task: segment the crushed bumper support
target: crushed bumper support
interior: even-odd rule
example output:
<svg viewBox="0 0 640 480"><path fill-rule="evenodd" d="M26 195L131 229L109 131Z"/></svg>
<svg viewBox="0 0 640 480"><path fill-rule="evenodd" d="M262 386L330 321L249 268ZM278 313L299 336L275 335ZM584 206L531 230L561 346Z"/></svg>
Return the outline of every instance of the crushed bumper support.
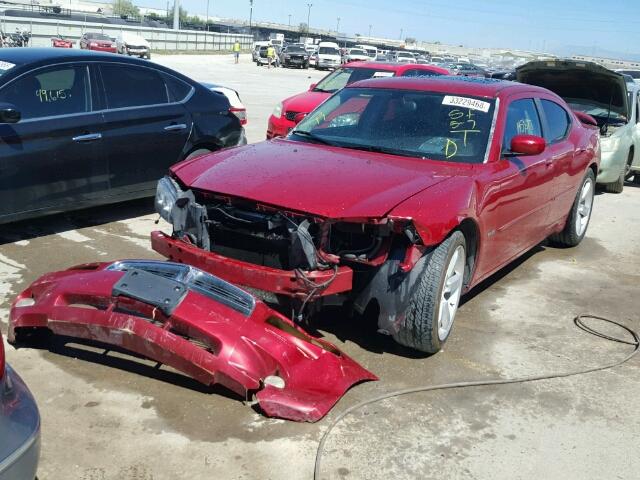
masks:
<svg viewBox="0 0 640 480"><path fill-rule="evenodd" d="M312 337L291 322L245 291L219 278L190 266L169 262L130 260L112 263L90 264L44 275L17 297L11 308L9 340L14 342L23 329L48 329L55 334L97 341L127 350L172 367L206 385L219 384L247 398L255 397L261 410L268 416L311 422L321 419L350 387L357 383L378 378L329 343Z"/></svg>
<svg viewBox="0 0 640 480"><path fill-rule="evenodd" d="M247 287L292 297L303 298L309 294L311 288L293 271L281 270L252 264L238 260L228 258L213 252L207 251L155 230L151 235L151 245L154 250L168 259L173 261L192 265L202 270L221 277L230 282ZM346 266L339 266L334 276L334 270L317 270L306 273L307 278L317 284L330 282L327 287L317 292L317 296L326 296L351 291L353 279L353 270Z"/></svg>

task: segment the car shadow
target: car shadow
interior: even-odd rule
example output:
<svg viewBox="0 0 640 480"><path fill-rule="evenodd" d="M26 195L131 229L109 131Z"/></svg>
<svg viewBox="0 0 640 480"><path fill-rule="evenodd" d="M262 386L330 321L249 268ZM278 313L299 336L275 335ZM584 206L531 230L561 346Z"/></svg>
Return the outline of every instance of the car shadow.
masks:
<svg viewBox="0 0 640 480"><path fill-rule="evenodd" d="M368 311L361 315L355 312L349 312L347 308L342 307L326 307L311 318L308 323L302 326L312 334L318 336L322 336L322 332L330 333L343 342L351 341L367 351L380 354L385 353L414 359L427 358L432 355L403 346L395 342L391 336L378 333L377 328L377 310ZM530 250L480 283L462 297L459 309L464 310L466 304L472 301L477 296L492 286L501 281L524 263L537 254L543 252L547 247L546 243L541 243Z"/></svg>
<svg viewBox="0 0 640 480"><path fill-rule="evenodd" d="M79 228L92 227L154 213L154 199L150 197L141 199L106 205L19 221L1 225L0 234L0 245L6 244L22 240L28 240L42 236L46 236Z"/></svg>
<svg viewBox="0 0 640 480"><path fill-rule="evenodd" d="M41 350L47 350L52 353L66 358L75 359L131 373L201 393L221 395L234 400L244 401L245 398L220 385L205 385L182 373L138 355L130 351L96 341L58 335L50 335L42 333L28 340L22 340L14 345L16 349L23 348L33 348Z"/></svg>

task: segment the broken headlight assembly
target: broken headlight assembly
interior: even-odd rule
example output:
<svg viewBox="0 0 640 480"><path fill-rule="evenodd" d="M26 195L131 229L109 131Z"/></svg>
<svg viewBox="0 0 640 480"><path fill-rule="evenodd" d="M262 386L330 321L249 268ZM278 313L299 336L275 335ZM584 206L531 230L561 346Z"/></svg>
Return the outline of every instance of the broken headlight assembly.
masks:
<svg viewBox="0 0 640 480"><path fill-rule="evenodd" d="M158 181L155 199L155 208L160 217L170 223L173 223L171 213L177 199L182 193L178 185L174 180L167 176L166 176Z"/></svg>

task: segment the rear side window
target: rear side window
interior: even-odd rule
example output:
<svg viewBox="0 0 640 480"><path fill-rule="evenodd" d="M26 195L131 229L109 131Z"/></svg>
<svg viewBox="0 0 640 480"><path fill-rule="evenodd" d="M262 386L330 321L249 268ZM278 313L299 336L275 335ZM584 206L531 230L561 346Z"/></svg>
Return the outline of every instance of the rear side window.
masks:
<svg viewBox="0 0 640 480"><path fill-rule="evenodd" d="M90 111L90 90L88 84L87 68L83 66L59 66L39 70L25 75L0 90L0 102L6 102L15 105L20 112L23 120L29 119L73 114L86 112Z"/></svg>
<svg viewBox="0 0 640 480"><path fill-rule="evenodd" d="M547 143L552 143L561 140L567 135L569 128L569 118L566 110L556 103L548 100L540 100L547 122L548 128L544 136Z"/></svg>
<svg viewBox="0 0 640 480"><path fill-rule="evenodd" d="M166 84L169 96L169 102L180 102L184 100L189 95L192 90L192 86L183 81L176 78L170 75L163 73L162 76Z"/></svg>
<svg viewBox="0 0 640 480"><path fill-rule="evenodd" d="M541 136L541 128L539 116L533 99L522 99L511 102L508 108L507 116L505 126L505 131L503 143L503 150L509 151L512 138L519 134L524 134Z"/></svg>
<svg viewBox="0 0 640 480"><path fill-rule="evenodd" d="M129 107L135 107L168 103L169 99L167 88L159 72L152 69L132 66L110 65L105 65L100 66L102 74L108 108L113 109Z"/></svg>

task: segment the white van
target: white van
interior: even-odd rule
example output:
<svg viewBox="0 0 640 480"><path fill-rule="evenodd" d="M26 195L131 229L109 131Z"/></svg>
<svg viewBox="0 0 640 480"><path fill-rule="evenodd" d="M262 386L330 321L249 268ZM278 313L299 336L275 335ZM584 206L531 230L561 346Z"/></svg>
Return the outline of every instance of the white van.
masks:
<svg viewBox="0 0 640 480"><path fill-rule="evenodd" d="M315 55L316 59L315 66L316 69L323 69L336 68L341 65L341 56L338 44L333 42L320 42L318 46L318 50Z"/></svg>
<svg viewBox="0 0 640 480"><path fill-rule="evenodd" d="M368 56L372 59L375 60L378 54L378 50L377 47L372 46L368 45L356 45L355 48L357 48L362 49L366 51Z"/></svg>

